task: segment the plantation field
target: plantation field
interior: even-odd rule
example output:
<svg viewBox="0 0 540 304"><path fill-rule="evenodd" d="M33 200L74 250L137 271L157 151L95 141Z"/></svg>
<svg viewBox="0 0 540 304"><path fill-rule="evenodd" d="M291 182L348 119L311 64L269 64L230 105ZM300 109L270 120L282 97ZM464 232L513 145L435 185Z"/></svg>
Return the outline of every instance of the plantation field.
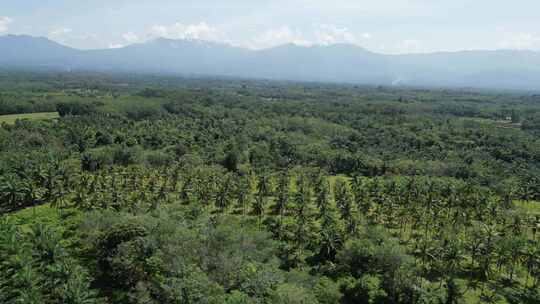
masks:
<svg viewBox="0 0 540 304"><path fill-rule="evenodd" d="M160 78L69 74L27 78L0 77L0 114L22 113L0 116L0 282L0 303L82 303L89 304L220 303L237 304L298 303L329 304L396 303L540 303L540 100L536 96L339 85L284 83L265 81Z"/></svg>
<svg viewBox="0 0 540 304"><path fill-rule="evenodd" d="M55 119L59 117L58 113L56 112L44 112L42 113L36 113L18 114L4 115L0 115L0 123L13 124L18 120L42 120Z"/></svg>

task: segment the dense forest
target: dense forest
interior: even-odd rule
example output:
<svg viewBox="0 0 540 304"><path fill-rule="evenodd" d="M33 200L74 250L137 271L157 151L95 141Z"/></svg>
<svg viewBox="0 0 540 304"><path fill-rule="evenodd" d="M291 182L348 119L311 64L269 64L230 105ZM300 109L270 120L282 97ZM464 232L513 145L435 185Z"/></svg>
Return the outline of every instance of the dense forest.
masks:
<svg viewBox="0 0 540 304"><path fill-rule="evenodd" d="M322 303L540 303L540 131L540 95L526 93L364 86L227 79L204 79L118 74L1 72L0 81L0 303L65 303L74 304L115 303L237 303Z"/></svg>

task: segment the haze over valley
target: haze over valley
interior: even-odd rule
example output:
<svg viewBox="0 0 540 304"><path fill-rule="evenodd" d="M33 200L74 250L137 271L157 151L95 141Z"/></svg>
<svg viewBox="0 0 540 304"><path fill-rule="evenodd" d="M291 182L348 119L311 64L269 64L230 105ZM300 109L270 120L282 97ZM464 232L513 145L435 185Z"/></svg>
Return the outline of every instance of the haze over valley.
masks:
<svg viewBox="0 0 540 304"><path fill-rule="evenodd" d="M359 84L452 87L463 87L538 90L540 81L540 52L519 50L446 52L419 54L388 55L375 53L351 44L339 44L304 46L288 44L266 49L256 50L232 46L228 44L191 39L172 39L160 38L119 48L96 50L79 50L65 46L45 38L26 36L9 35L0 37L0 67L68 71L91 71L159 73L189 76L221 76L264 79L355 83Z"/></svg>

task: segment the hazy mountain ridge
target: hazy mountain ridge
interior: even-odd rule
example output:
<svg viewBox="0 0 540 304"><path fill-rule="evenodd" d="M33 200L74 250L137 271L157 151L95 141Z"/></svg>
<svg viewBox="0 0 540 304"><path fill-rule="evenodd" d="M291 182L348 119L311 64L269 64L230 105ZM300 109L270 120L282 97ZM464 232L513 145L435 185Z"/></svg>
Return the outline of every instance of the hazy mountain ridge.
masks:
<svg viewBox="0 0 540 304"><path fill-rule="evenodd" d="M290 44L263 50L251 50L219 43L194 40L174 40L161 38L116 49L94 50L77 50L44 38L10 35L0 37L0 68L44 68L70 70L129 71L194 75L232 76L307 81L329 81L384 85L419 85L485 87L536 90L540 89L540 52L503 50L499 51L477 51L443 52L427 54L388 55L374 53L354 45L342 44L306 47Z"/></svg>

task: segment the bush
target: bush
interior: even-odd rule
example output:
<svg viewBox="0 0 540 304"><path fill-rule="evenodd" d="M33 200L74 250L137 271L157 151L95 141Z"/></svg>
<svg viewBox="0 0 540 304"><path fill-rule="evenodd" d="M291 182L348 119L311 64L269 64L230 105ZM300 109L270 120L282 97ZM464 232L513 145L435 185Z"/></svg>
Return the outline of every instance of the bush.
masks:
<svg viewBox="0 0 540 304"><path fill-rule="evenodd" d="M163 151L157 150L159 151L148 151L144 153L144 158L146 162L150 165L158 167L171 165L174 160L173 156Z"/></svg>
<svg viewBox="0 0 540 304"><path fill-rule="evenodd" d="M97 112L97 106L91 103L73 102L61 102L56 104L56 109L60 116L64 117L70 115L89 115L93 114Z"/></svg>
<svg viewBox="0 0 540 304"><path fill-rule="evenodd" d="M162 114L162 110L158 104L130 104L128 108L124 110L125 114L129 119L138 120L143 120L152 118L160 116Z"/></svg>
<svg viewBox="0 0 540 304"><path fill-rule="evenodd" d="M114 162L113 156L111 148L104 148L106 149L95 150L82 154L81 159L81 168L86 171L96 171L104 168L113 164Z"/></svg>
<svg viewBox="0 0 540 304"><path fill-rule="evenodd" d="M122 146L117 146L113 152L113 162L119 165L126 166L139 163L139 161L141 158L141 148L137 146L132 147Z"/></svg>
<svg viewBox="0 0 540 304"><path fill-rule="evenodd" d="M315 304L319 303L314 295L308 290L304 288L295 285L287 284L281 284L271 296L271 303L278 304Z"/></svg>
<svg viewBox="0 0 540 304"><path fill-rule="evenodd" d="M324 304L330 304L339 303L343 295L342 294L339 289L339 285L330 279L325 277L320 278L314 288L314 292L317 298L319 303Z"/></svg>

